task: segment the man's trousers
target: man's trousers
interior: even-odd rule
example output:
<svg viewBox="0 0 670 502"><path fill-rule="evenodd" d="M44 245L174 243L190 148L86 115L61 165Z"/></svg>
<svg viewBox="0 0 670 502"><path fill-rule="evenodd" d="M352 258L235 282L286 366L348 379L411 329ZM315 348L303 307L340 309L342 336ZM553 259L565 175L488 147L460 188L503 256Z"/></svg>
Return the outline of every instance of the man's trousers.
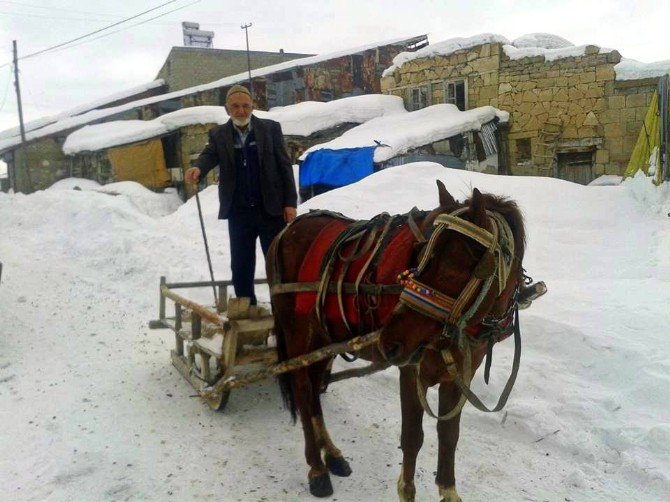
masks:
<svg viewBox="0 0 670 502"><path fill-rule="evenodd" d="M250 297L252 306L256 304L253 281L255 276L256 256L256 242L259 237L264 257L265 256L274 237L286 226L282 216L268 216L260 207L251 207L242 209L236 208L228 218L228 223L231 251L231 258L232 280L236 297Z"/></svg>

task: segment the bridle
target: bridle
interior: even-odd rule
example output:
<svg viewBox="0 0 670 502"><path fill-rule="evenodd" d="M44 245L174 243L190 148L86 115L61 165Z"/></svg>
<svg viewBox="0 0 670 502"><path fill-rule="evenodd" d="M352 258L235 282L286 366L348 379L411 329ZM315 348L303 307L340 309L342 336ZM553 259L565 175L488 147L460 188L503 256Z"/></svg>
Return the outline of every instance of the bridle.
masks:
<svg viewBox="0 0 670 502"><path fill-rule="evenodd" d="M467 400L482 411L498 411L504 407L516 377L520 355L520 336L518 320L517 289L507 310L510 318L514 315L515 352L512 372L495 408L489 410L470 389L471 376L471 340L466 330L494 285L497 286L496 299L505 291L514 260L514 238L511 228L503 216L496 212L486 210L491 232L460 217L469 208L465 207L447 214L438 215L434 221L431 235L420 254L418 268L404 271L398 278L404 288L399 299L400 304L444 324L438 340L455 341L463 356L462 379L458 372L451 348L439 350L447 367L448 372L462 393L457 405L445 415L438 416L433 413L426 400L426 390L421 382L419 370L423 356L417 364L417 392L425 411L431 416L440 420L448 420L459 413ZM477 242L486 248L467 283L456 298L443 293L421 282L419 278L434 255L436 243L441 234L448 230L455 231ZM494 321L488 320L489 325L500 324L502 320L498 319ZM489 355L493 344L491 337L489 343ZM427 347L438 350L433 343ZM487 378L490 360L487 360Z"/></svg>

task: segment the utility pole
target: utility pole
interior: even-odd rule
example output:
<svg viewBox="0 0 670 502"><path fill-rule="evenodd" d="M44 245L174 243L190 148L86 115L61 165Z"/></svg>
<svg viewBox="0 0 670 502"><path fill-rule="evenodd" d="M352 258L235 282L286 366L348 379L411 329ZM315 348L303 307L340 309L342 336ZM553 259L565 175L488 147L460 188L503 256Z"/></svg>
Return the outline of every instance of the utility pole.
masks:
<svg viewBox="0 0 670 502"><path fill-rule="evenodd" d="M13 40L13 60L15 76L15 87L17 96L18 110L19 115L22 150L22 165L27 177L28 192L32 191L32 186L31 179L26 157L27 155L25 131L22 109L22 104L20 90L18 65L17 46L16 40ZM16 159L14 155L13 164L14 174L13 179L14 189L16 192L16 185L17 181L16 176Z"/></svg>
<svg viewBox="0 0 670 502"><path fill-rule="evenodd" d="M248 70L249 91L251 94L253 100L253 89L251 76L250 59L249 45L248 32L248 28L252 27L252 23L251 23L241 25L241 29L245 29L246 41L247 60Z"/></svg>

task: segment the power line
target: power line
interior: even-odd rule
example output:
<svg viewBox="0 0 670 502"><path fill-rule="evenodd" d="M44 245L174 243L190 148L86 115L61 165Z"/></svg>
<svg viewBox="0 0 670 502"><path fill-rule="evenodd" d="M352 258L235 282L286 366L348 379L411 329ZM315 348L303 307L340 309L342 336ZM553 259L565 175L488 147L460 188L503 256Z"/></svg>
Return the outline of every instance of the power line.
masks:
<svg viewBox="0 0 670 502"><path fill-rule="evenodd" d="M202 0L195 0L195 1L172 10L163 13L159 15L140 22L99 36L94 38L82 41L78 43L52 50L51 52L57 52L65 50L97 40L120 32L129 29L139 26L153 20L164 16L182 9L200 2Z"/></svg>
<svg viewBox="0 0 670 502"><path fill-rule="evenodd" d="M9 0L0 0L0 3L5 4L10 4L34 8L42 9L50 11L56 11L69 12L90 15L96 15L102 17L112 17L119 18L124 16L118 15L111 15L101 14L85 11L76 10L57 7L46 6L29 3L13 1Z"/></svg>
<svg viewBox="0 0 670 502"><path fill-rule="evenodd" d="M125 19L89 33L75 38L73 39L24 56L20 57L21 60L36 56L69 44L76 41L81 40L90 36L126 22L163 7L181 0L170 0L155 7ZM11 63L0 66L1 67Z"/></svg>
<svg viewBox="0 0 670 502"><path fill-rule="evenodd" d="M88 18L78 17L79 18L69 17L37 14L31 13L9 12L0 12L0 15L16 16L20 16L47 19L69 20L74 21L91 21L90 16L109 19L109 16L102 16L91 13ZM114 16L117 20L123 16Z"/></svg>

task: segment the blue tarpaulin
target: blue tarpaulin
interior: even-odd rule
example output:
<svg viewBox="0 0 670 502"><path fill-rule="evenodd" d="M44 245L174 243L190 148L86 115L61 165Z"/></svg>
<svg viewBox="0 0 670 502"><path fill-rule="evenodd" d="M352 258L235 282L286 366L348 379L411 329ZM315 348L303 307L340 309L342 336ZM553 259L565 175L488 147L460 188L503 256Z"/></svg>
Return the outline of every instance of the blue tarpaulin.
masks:
<svg viewBox="0 0 670 502"><path fill-rule="evenodd" d="M336 150L323 149L309 153L300 167L299 182L301 189L316 185L326 185L332 187L340 187L354 183L373 173L373 156L376 146Z"/></svg>

